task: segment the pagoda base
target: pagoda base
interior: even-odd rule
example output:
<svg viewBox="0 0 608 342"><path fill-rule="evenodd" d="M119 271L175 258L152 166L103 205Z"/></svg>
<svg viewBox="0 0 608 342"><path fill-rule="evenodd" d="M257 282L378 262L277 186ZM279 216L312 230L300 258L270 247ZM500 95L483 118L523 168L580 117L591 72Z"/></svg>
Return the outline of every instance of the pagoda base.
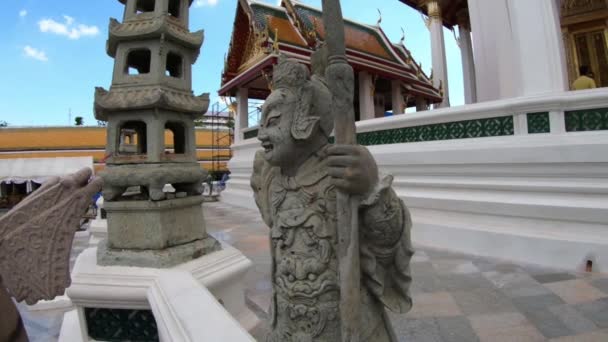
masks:
<svg viewBox="0 0 608 342"><path fill-rule="evenodd" d="M98 243L97 254L98 262L100 266L128 266L139 267L162 268L168 268L190 261L219 250L220 246L219 242L209 235L208 237L188 243L159 250L153 249L140 250L130 249L114 249L107 246L107 240L103 240Z"/></svg>
<svg viewBox="0 0 608 342"><path fill-rule="evenodd" d="M259 321L256 315L246 307L244 292L244 278L252 262L232 246L223 244L221 249L186 263L166 269L116 266L101 266L97 260L98 248L89 248L78 257L72 275L72 283L66 292L76 309L65 314L59 341L77 342L107 340L154 340L156 335L162 341L254 341L247 332L255 328Z"/></svg>

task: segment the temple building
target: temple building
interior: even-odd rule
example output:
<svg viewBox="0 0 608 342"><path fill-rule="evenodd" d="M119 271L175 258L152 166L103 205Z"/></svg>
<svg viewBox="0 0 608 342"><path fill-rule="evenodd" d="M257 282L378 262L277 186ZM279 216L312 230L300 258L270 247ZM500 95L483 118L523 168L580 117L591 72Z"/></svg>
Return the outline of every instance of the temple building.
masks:
<svg viewBox="0 0 608 342"><path fill-rule="evenodd" d="M410 210L413 222L412 239L418 245L557 268L606 272L608 267L608 87L607 27L608 5L607 0L394 0L403 4L403 10L420 12L429 34L419 38L430 40L433 77L425 77L402 44L390 44L380 28L347 21L348 57L358 76L355 99L357 142L368 147L382 172L394 175L393 188ZM241 105L249 98L264 98L268 92L266 79L279 51L307 64L309 52L323 36L318 10L291 0L284 0L279 7L239 0L232 41L228 53L220 94L234 96ZM260 145L253 122L245 123L246 113L240 111L230 163L231 178L221 200L236 206L255 208L250 182L254 156ZM457 37L462 63L463 85L449 79L445 40L451 29ZM583 75L594 79L598 89L573 90L572 84L580 75L582 65L590 69ZM465 105L449 106L449 92L462 86L465 96ZM420 111L403 113L399 106L400 93L407 107L418 101ZM376 110L374 103L383 98L384 110ZM385 116L381 112L391 109L399 115Z"/></svg>
<svg viewBox="0 0 608 342"><path fill-rule="evenodd" d="M443 27L453 31L458 30L458 42L461 52L465 99L465 104L557 90L572 89L572 84L579 76L579 68L586 65L590 70L589 76L593 78L598 87L608 86L608 3L604 0L557 0L509 3L505 1L461 0L398 0L425 15L430 34L434 83L440 82L445 85L443 106L449 106L449 88ZM509 25L514 30L503 30L504 25ZM542 78L550 74L550 83ZM476 46L475 53L472 46Z"/></svg>
<svg viewBox="0 0 608 342"><path fill-rule="evenodd" d="M325 34L322 22L322 14L319 9L291 0L283 0L280 7L264 3L238 0L236 14L230 47L226 59L219 96L236 97L237 108L235 140L239 140L257 135L255 128L246 129L258 123L249 122L249 99L263 100L269 95L272 66L276 64L280 54L309 64L311 53L323 41ZM396 44L391 43L379 25L372 26L345 19L346 31L347 59L355 71L355 81L358 85L355 96L355 116L358 121L382 117L388 112L402 115L407 107L415 107L419 110L427 110L430 105L442 103L443 96L443 85L427 76L413 58L403 42Z"/></svg>

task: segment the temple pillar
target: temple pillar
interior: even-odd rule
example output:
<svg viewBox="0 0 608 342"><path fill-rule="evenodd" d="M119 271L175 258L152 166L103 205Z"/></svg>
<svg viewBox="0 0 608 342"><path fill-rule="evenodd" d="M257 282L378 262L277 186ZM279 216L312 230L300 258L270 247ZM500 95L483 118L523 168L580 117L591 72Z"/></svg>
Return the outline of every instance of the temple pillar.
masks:
<svg viewBox="0 0 608 342"><path fill-rule="evenodd" d="M427 24L430 31L431 37L432 65L434 78L433 79L433 85L437 88L443 87L443 102L437 106L439 107L450 107L447 67L446 51L444 38L441 8L439 4L438 0L428 0L425 4L429 18Z"/></svg>
<svg viewBox="0 0 608 342"><path fill-rule="evenodd" d="M374 87L371 74L366 71L360 71L359 74L359 100L360 116L360 120L366 120L375 118L375 110L373 98L373 91Z"/></svg>
<svg viewBox="0 0 608 342"><path fill-rule="evenodd" d="M235 119L235 142L243 141L242 131L249 127L248 118L248 88L239 88L237 92L237 100L236 98L237 106L237 111Z"/></svg>
<svg viewBox="0 0 608 342"><path fill-rule="evenodd" d="M472 45L470 25L467 12L464 11L458 14L458 27L459 33L458 44L461 51L461 55L463 71L464 90L465 96L465 104L477 103L476 76Z"/></svg>
<svg viewBox="0 0 608 342"><path fill-rule="evenodd" d="M419 97L417 97L416 100L416 111L418 112L425 111L429 109L428 101L426 99Z"/></svg>
<svg viewBox="0 0 608 342"><path fill-rule="evenodd" d="M564 51L560 26L559 9L555 1L476 0L469 0L468 2L474 49L474 55L477 84L477 98L479 102L562 91L567 90L567 82Z"/></svg>
<svg viewBox="0 0 608 342"><path fill-rule="evenodd" d="M396 115L405 113L403 95L401 87L401 81L397 80L393 80L391 83L392 89L392 107L393 115Z"/></svg>

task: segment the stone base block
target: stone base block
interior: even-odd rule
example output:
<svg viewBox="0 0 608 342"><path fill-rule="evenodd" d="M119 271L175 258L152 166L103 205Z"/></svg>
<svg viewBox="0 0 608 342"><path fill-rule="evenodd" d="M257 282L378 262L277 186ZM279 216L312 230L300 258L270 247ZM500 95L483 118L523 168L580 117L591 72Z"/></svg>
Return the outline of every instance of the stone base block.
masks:
<svg viewBox="0 0 608 342"><path fill-rule="evenodd" d="M220 244L213 237L209 236L208 237L188 243L159 250L150 249L146 250L120 249L108 248L106 239L99 242L97 252L98 264L102 266L128 266L158 268L167 268L175 266L179 264L193 260L216 251L220 249Z"/></svg>
<svg viewBox="0 0 608 342"><path fill-rule="evenodd" d="M179 198L155 202L151 201L127 201L105 202L104 207L107 213L108 229L108 247L115 249L135 249L144 250L153 249L160 250L169 247L181 245L196 240L206 238L206 233L202 207L203 196L193 196L191 197Z"/></svg>
<svg viewBox="0 0 608 342"><path fill-rule="evenodd" d="M246 332L255 328L259 321L256 315L246 307L244 293L244 277L252 263L241 252L228 245L223 245L220 250L168 269L161 269L137 267L103 266L97 263L97 248L89 248L78 257L72 275L72 284L66 291L76 309L67 313L64 318L59 341L79 342L98 340L104 340L103 336L90 337L90 331L98 335L100 326L109 333L131 334L130 340L136 340L140 333L149 334L152 328L162 341L254 341ZM112 327L129 328L112 332ZM140 327L147 330L137 332Z"/></svg>

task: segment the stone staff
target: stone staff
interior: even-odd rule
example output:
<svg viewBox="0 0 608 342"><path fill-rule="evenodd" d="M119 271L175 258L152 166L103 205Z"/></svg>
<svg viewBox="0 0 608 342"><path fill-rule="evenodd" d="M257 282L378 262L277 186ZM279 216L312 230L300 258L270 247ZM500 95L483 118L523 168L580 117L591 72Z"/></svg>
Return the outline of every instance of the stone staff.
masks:
<svg viewBox="0 0 608 342"><path fill-rule="evenodd" d="M326 36L325 41L328 52L328 66L326 70L326 80L333 97L333 105L332 110L335 116L335 144L356 144L356 132L353 103L354 93L354 73L352 67L347 63L344 30L344 23L339 0L322 0L323 19ZM360 275L358 213L359 200L341 191L337 195L338 256L339 266L341 333L342 342L359 342L360 311Z"/></svg>

